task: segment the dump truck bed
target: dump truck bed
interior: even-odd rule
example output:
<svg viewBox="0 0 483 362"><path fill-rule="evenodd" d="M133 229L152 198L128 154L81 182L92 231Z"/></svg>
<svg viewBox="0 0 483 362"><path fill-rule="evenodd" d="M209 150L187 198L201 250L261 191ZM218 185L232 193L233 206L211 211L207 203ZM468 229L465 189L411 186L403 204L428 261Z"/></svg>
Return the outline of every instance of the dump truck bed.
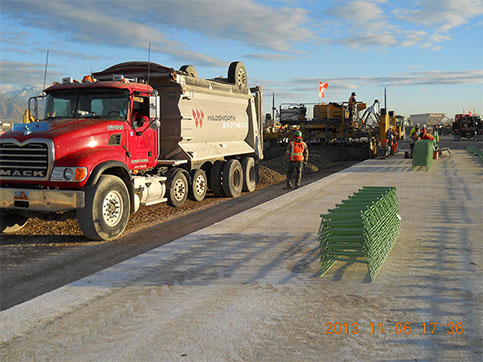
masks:
<svg viewBox="0 0 483 362"><path fill-rule="evenodd" d="M193 162L200 162L204 160L212 160L239 155L249 155L258 159L263 157L262 151L261 120L257 107L261 101L261 92L258 100L248 88L240 88L224 79L205 79L177 73L172 69L154 63L140 62L129 62L116 65L93 75L98 79L109 79L114 74L121 74L126 77L149 80L149 85L159 92L161 101L160 156L160 163L176 160L185 160Z"/></svg>

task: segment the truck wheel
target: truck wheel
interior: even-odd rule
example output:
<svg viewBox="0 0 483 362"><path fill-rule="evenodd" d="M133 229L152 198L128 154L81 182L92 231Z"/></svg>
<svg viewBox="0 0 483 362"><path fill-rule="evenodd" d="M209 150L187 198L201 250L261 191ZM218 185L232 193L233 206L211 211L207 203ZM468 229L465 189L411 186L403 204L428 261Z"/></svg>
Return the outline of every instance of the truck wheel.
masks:
<svg viewBox="0 0 483 362"><path fill-rule="evenodd" d="M192 200L197 201L202 201L205 197L207 190L207 177L205 173L202 169L198 169L193 172L192 177L192 182L191 186L189 190L189 195Z"/></svg>
<svg viewBox="0 0 483 362"><path fill-rule="evenodd" d="M230 159L225 165L223 171L223 189L226 196L232 197L236 198L236 197L240 196L243 186L243 172L242 167L239 161L235 159Z"/></svg>
<svg viewBox="0 0 483 362"><path fill-rule="evenodd" d="M174 207L181 207L186 201L188 194L189 185L186 177L182 171L175 172L171 181L171 185L168 191L168 204Z"/></svg>
<svg viewBox="0 0 483 362"><path fill-rule="evenodd" d="M223 188L223 173L224 167L226 163L225 161L221 161L219 160L214 163L211 169L210 178L210 182L211 188L215 197L224 197L225 195Z"/></svg>
<svg viewBox="0 0 483 362"><path fill-rule="evenodd" d="M242 159L241 164L243 171L243 189L241 189L245 192L253 192L256 188L256 175L255 162L253 158L251 157L246 157Z"/></svg>
<svg viewBox="0 0 483 362"><path fill-rule="evenodd" d="M102 175L97 183L86 190L86 198L85 207L77 211L77 216L80 228L86 237L93 240L109 240L114 239L121 235L125 228L128 222L130 210L130 199L128 190L125 184L119 177L111 175Z"/></svg>
<svg viewBox="0 0 483 362"><path fill-rule="evenodd" d="M16 213L9 213L0 215L0 233L12 233L20 230L24 227L28 220L28 218L24 216L20 215Z"/></svg>
<svg viewBox="0 0 483 362"><path fill-rule="evenodd" d="M198 77L197 71L193 65L184 65L180 67L180 71L186 72L189 76L194 77Z"/></svg>
<svg viewBox="0 0 483 362"><path fill-rule="evenodd" d="M230 83L234 83L236 85L240 88L246 88L247 86L247 76L246 69L243 63L238 61L231 63L228 70L228 80Z"/></svg>

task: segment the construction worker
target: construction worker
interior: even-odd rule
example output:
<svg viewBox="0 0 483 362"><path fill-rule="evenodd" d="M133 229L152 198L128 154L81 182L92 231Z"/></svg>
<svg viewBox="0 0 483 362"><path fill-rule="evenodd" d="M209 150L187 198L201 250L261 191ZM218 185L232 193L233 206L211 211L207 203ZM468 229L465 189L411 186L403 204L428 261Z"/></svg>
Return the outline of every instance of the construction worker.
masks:
<svg viewBox="0 0 483 362"><path fill-rule="evenodd" d="M442 125L440 124L438 125L436 125L433 129L433 134L435 141L435 142L439 143L439 133L442 127Z"/></svg>
<svg viewBox="0 0 483 362"><path fill-rule="evenodd" d="M418 132L420 127L420 124L419 123L414 126L413 127L410 132L410 134L409 132L410 138L414 139L414 134Z"/></svg>
<svg viewBox="0 0 483 362"><path fill-rule="evenodd" d="M357 104L356 97L356 93L354 92L352 92L348 102L349 114L349 119L352 120L353 120L353 115L355 114L356 102Z"/></svg>
<svg viewBox="0 0 483 362"><path fill-rule="evenodd" d="M428 131L426 125L423 125L420 135L420 139L434 141L434 137Z"/></svg>
<svg viewBox="0 0 483 362"><path fill-rule="evenodd" d="M419 123L411 129L409 136L410 153L410 157L412 157L414 145L417 140L417 136L419 133L419 127L420 127Z"/></svg>
<svg viewBox="0 0 483 362"><path fill-rule="evenodd" d="M302 139L302 133L296 130L294 138L291 142L289 142L286 154L286 158L288 158L289 162L287 173L287 187L291 189L292 185L293 174L295 170L295 189L299 188L301 182L303 167L307 165L309 153L308 152L308 148L306 144Z"/></svg>
<svg viewBox="0 0 483 362"><path fill-rule="evenodd" d="M149 106L147 98L139 97L134 100L133 105L133 124L134 128L138 128L143 126L144 124L148 124L149 122L149 118L147 117Z"/></svg>
<svg viewBox="0 0 483 362"><path fill-rule="evenodd" d="M149 123L149 118L141 113L139 112L135 112L133 116L133 126L136 128L142 127L144 125Z"/></svg>

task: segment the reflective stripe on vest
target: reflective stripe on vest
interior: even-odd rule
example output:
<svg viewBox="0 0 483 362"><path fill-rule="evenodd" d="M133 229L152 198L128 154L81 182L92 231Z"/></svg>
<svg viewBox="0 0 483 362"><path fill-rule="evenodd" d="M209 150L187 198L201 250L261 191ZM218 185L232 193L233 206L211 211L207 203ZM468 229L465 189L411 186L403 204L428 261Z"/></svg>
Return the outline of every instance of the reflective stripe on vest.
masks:
<svg viewBox="0 0 483 362"><path fill-rule="evenodd" d="M302 142L297 142L291 141L291 152L289 158L290 161L302 161L304 160L303 153L304 147Z"/></svg>

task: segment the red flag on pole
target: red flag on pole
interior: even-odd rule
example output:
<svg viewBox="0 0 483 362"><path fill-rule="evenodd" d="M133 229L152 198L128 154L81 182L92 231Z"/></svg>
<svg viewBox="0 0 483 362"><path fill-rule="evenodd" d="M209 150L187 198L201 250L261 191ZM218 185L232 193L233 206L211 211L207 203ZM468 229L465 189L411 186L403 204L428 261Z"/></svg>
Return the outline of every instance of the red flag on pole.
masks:
<svg viewBox="0 0 483 362"><path fill-rule="evenodd" d="M326 83L320 82L319 89L319 97L322 98L324 97L324 93L325 91L328 87L328 83Z"/></svg>
<svg viewBox="0 0 483 362"><path fill-rule="evenodd" d="M469 114L470 117L472 114L472 110L470 107L469 111L468 115Z"/></svg>

